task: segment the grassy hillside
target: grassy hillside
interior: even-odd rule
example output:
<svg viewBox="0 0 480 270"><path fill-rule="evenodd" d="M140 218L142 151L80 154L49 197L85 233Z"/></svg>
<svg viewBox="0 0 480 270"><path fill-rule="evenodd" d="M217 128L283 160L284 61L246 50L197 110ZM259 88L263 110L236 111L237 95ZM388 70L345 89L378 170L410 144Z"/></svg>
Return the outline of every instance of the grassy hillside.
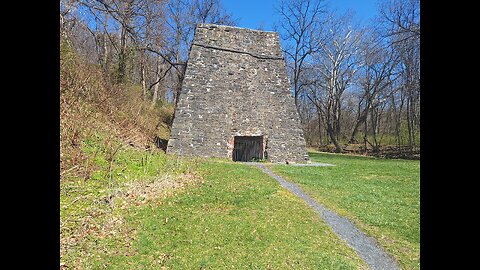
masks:
<svg viewBox="0 0 480 270"><path fill-rule="evenodd" d="M180 190L184 186L197 180L194 170L198 161L192 159L186 160L166 155L155 147L155 138L168 139L168 128L173 112L173 106L166 104L157 104L153 106L141 96L142 92L140 86L128 84L115 85L108 82L99 66L86 63L66 42L62 40L60 54L60 206L60 219L61 259L71 265L77 260L89 255L90 236L118 233L116 223L123 218L118 212L126 205L119 204L119 200L130 204L144 203L153 198L170 195L170 190Z"/></svg>
<svg viewBox="0 0 480 270"><path fill-rule="evenodd" d="M62 41L60 49L60 144L61 148L60 163L62 180L76 178L89 179L95 169L90 159L91 155L103 155L108 159L112 159L120 146L128 145L138 149L153 149L155 136L168 139L168 125L171 120L173 112L173 107L165 103L152 106L149 101L143 100L141 86L128 84L112 84L106 79L99 66L88 63L81 59L67 42ZM102 148L93 153L85 151L88 142L94 140Z"/></svg>

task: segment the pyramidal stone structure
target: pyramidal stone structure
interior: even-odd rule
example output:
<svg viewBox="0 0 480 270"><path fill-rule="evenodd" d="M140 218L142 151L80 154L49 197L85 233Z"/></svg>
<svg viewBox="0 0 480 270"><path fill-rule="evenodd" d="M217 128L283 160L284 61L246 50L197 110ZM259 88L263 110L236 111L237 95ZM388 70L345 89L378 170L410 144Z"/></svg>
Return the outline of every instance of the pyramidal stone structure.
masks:
<svg viewBox="0 0 480 270"><path fill-rule="evenodd" d="M167 153L173 153L184 156L197 156L227 158L237 161L266 160L272 162L300 163L308 161L305 142L298 115L291 92L291 88L282 53L278 33L227 26L208 24L197 24L193 42L190 52L182 88L176 108L170 139L167 146Z"/></svg>

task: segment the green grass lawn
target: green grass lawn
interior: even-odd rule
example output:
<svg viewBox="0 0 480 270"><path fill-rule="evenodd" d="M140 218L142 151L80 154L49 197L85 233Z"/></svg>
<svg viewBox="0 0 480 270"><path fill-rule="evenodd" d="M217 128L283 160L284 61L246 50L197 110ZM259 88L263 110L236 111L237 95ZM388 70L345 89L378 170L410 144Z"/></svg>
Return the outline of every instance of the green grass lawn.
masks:
<svg viewBox="0 0 480 270"><path fill-rule="evenodd" d="M254 167L222 161L208 161L200 165L198 172L202 177L200 184L188 186L183 192L148 203L129 207L116 213L125 217L117 233L101 237L90 235L84 248L88 250L81 263L82 268L93 269L230 269L367 269L365 264L345 242L338 238L313 210L302 201L278 185L276 181Z"/></svg>
<svg viewBox="0 0 480 270"><path fill-rule="evenodd" d="M93 136L84 142L82 148L88 155L87 163L91 169L90 177L84 178L76 176L63 178L60 183L60 230L61 262L66 265L68 269L92 269L91 261L98 259L98 247L107 252L115 252L122 249L122 245L130 245L126 242L133 234L130 227L124 225L128 209L137 205L149 204L153 196L160 198L171 196L181 191L188 183L195 174L198 163L196 159L182 159L168 156L160 151L148 152L117 143L113 147L120 146L113 160L107 161L110 155L103 136L99 134L98 136ZM98 245L103 238L105 245Z"/></svg>
<svg viewBox="0 0 480 270"><path fill-rule="evenodd" d="M370 235L376 238L381 245L394 257L398 260L404 269L420 269L420 162L407 160L391 160L333 154L310 152L311 161L335 164L331 167L295 167L283 165L271 165L272 170L288 179L301 185L304 190L315 199L340 214L350 219Z"/></svg>

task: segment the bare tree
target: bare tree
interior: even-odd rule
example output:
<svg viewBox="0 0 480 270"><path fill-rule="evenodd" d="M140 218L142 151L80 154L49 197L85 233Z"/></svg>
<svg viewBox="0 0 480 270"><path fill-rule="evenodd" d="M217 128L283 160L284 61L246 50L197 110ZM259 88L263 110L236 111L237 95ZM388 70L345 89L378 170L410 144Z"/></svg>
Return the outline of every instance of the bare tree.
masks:
<svg viewBox="0 0 480 270"><path fill-rule="evenodd" d="M281 37L287 43L285 47L284 52L287 57L287 61L291 74L291 81L293 85L293 94L297 110L299 106L299 97L306 85L302 82L301 77L305 66L312 54L318 51L319 47L319 42L315 35L319 30L321 20L321 16L325 10L321 0L282 0L277 10L281 18L280 25Z"/></svg>
<svg viewBox="0 0 480 270"><path fill-rule="evenodd" d="M137 3L138 9L138 15L135 23L136 27L137 45L137 51L140 52L139 59L139 69L144 99L147 99L147 96L151 87L147 87L153 80L158 81L158 61L165 62L161 56L152 53L148 48L160 51L166 46L165 39L165 21L164 8L165 4L163 1L147 0L142 0ZM158 89L158 84L154 86ZM153 76L149 76L149 74L154 74Z"/></svg>
<svg viewBox="0 0 480 270"><path fill-rule="evenodd" d="M72 11L76 9L77 5L76 1L74 0L61 0L60 3L60 33L62 37L66 40L68 40L69 36L69 24L70 24L72 20L71 15L73 13Z"/></svg>
<svg viewBox="0 0 480 270"><path fill-rule="evenodd" d="M419 0L389 0L382 5L380 11L382 16L380 21L384 31L384 36L388 38L390 44L399 57L400 63L398 66L398 71L401 75L402 82L400 87L401 97L406 98L401 100L401 105L405 104L406 119L409 145L413 147L416 143L416 137L420 127L420 9ZM401 122L401 116L397 117ZM401 127L401 123L397 124Z"/></svg>
<svg viewBox="0 0 480 270"><path fill-rule="evenodd" d="M380 6L380 16L374 24L361 26L354 24L352 13L341 16L326 13L322 6L317 13L313 12L319 1L297 0L281 1L278 11L281 16L280 29L288 69L291 74L292 90L308 143L333 143L337 152L342 151L341 142L358 143L357 134L363 132L363 141L366 150L367 144L375 150L379 151L384 135L388 134L394 136L398 145L416 146L420 127L420 24L418 0L387 0Z"/></svg>
<svg viewBox="0 0 480 270"><path fill-rule="evenodd" d="M194 17L193 24L200 23L208 23L230 25L234 25L235 21L232 19L232 15L224 10L221 4L221 0L194 0L192 6L193 12L193 19Z"/></svg>
<svg viewBox="0 0 480 270"><path fill-rule="evenodd" d="M323 107L321 111L322 116L326 125L326 129L330 139L335 146L335 152L341 152L342 148L339 143L341 131L342 103L343 94L353 82L356 73L363 64L359 56L360 45L363 32L353 28L352 22L348 19L348 15L341 17L337 17L332 14L327 22L323 31L324 36L320 37L319 43L321 49L314 56L316 68L315 69L319 74L319 87L314 91L325 91L324 97L321 101Z"/></svg>
<svg viewBox="0 0 480 270"><path fill-rule="evenodd" d="M356 135L361 124L364 124L364 128L368 131L367 118L370 112L372 134L374 140L373 145L374 149L378 150L377 134L378 128L378 111L379 105L385 103L393 93L392 89L392 82L396 80L394 70L399 60L391 49L383 44L383 40L373 34L366 36L362 45L361 58L364 64L359 75L359 84L357 117L350 137L349 143L357 143ZM367 138L367 133L364 133L364 143L370 143Z"/></svg>
<svg viewBox="0 0 480 270"><path fill-rule="evenodd" d="M387 37L393 37L393 43L402 42L411 39L420 39L420 0L388 0L381 4L380 11L381 16L380 20L385 28Z"/></svg>

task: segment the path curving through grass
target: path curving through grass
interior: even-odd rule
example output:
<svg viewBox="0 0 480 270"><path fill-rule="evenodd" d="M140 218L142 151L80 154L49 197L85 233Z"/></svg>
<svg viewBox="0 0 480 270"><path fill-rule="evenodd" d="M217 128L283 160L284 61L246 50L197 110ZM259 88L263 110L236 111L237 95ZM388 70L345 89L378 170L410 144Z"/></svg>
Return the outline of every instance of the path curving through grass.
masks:
<svg viewBox="0 0 480 270"><path fill-rule="evenodd" d="M274 173L263 164L259 163L252 163L273 178L283 187L287 189L303 200L319 214L322 218L340 238L344 240L353 248L372 270L393 270L400 269L394 259L393 259L379 246L373 238L369 237L352 223L352 222L325 207L314 200L301 190L299 186L286 180L280 176Z"/></svg>
<svg viewBox="0 0 480 270"><path fill-rule="evenodd" d="M336 166L322 167L298 167L287 165L267 165L274 173L300 186L305 193L318 202L342 216L347 218L368 235L376 239L379 245L391 256L396 259L402 269L409 269L416 270L420 269L420 164L419 160L383 159L368 157L316 152L310 151L309 155L312 161L331 164Z"/></svg>
<svg viewBox="0 0 480 270"><path fill-rule="evenodd" d="M92 246L98 247L90 250L90 255L85 262L84 268L131 269L346 269L358 269L365 270L369 268L355 251L339 238L317 214L301 200L283 188L272 178L253 166L230 162L221 162L209 160L202 164L198 171L202 178L202 184L187 188L182 193L159 201L128 208L124 216L124 226L127 231L136 232L129 234L132 239L118 239L113 242L110 238L96 239Z"/></svg>

